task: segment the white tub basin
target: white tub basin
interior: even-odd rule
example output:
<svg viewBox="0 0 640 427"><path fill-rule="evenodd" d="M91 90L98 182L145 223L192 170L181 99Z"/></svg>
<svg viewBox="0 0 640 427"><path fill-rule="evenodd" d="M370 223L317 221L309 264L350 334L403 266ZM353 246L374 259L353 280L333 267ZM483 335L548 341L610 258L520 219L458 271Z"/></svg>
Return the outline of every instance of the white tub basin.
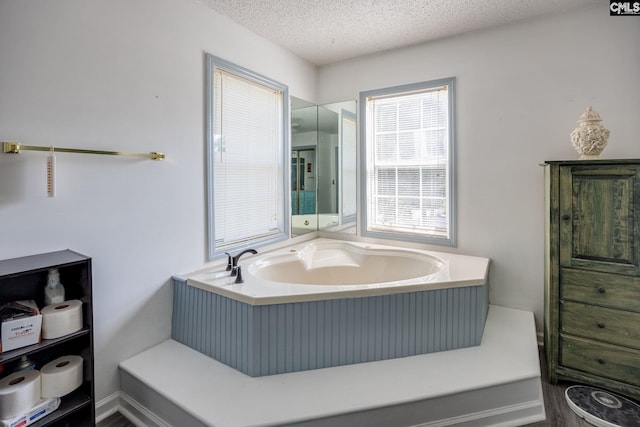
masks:
<svg viewBox="0 0 640 427"><path fill-rule="evenodd" d="M384 249L341 242L326 241L307 244L302 250L293 250L287 253L267 256L249 265L249 274L267 281L303 285L359 285L376 284L421 278L425 279L441 271L445 265L444 261L434 256L419 252L397 249Z"/></svg>

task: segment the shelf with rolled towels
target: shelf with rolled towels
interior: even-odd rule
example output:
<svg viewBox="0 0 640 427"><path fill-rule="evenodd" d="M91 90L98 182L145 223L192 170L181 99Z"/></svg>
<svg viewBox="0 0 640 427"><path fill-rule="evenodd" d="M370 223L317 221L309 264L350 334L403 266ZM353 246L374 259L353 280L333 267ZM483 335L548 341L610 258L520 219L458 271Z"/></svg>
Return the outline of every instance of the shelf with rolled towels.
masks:
<svg viewBox="0 0 640 427"><path fill-rule="evenodd" d="M41 410L47 413L32 425L39 426L89 426L95 424L95 401L93 361L92 292L91 258L68 249L4 260L0 260L0 301L29 302L28 306L44 307L30 316L17 318L25 321L27 327L33 323L33 328L27 328L30 336L37 337L23 346L2 348L0 355L0 381L12 382L14 386L28 382L27 375L38 375L41 382L39 400L33 407L25 409L28 403L33 403L35 398L26 401L17 417L41 416ZM53 299L46 291L52 269L58 270L60 283L64 284L64 297ZM0 392L0 427L4 427L2 417L11 414L3 410L11 401ZM39 371L39 375L25 372L29 371ZM41 321L36 329L36 317Z"/></svg>
<svg viewBox="0 0 640 427"><path fill-rule="evenodd" d="M52 339L59 338L78 331L82 329L83 325L82 306L82 301L78 300L70 300L59 303L48 305L41 310L42 318L42 339Z"/></svg>
<svg viewBox="0 0 640 427"><path fill-rule="evenodd" d="M83 384L83 368L84 362L82 357L78 355L66 355L53 360L43 366L40 370L32 369L13 372L0 380L0 426L4 427L9 426L26 425L27 421L32 423L57 410L61 402L61 398L71 393Z"/></svg>

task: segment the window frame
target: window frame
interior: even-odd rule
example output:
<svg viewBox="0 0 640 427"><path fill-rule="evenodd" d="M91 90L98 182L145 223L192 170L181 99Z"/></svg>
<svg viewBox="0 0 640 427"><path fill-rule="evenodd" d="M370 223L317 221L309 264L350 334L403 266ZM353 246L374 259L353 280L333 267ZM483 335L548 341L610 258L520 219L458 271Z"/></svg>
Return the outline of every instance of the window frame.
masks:
<svg viewBox="0 0 640 427"><path fill-rule="evenodd" d="M456 120L455 113L456 77L439 79L360 92L360 133L361 137L360 146L360 171L359 175L361 186L360 206L361 234L364 237L378 238L454 247L457 245L456 185L455 138L455 126ZM392 227L388 230L371 230L368 216L370 210L368 196L370 191L369 170L369 156L373 148L367 139L367 98L386 97L424 91L447 85L448 101L448 153L447 164L448 174L447 178L448 194L447 206L448 212L448 238L439 237L433 234L421 234L401 231Z"/></svg>
<svg viewBox="0 0 640 427"><path fill-rule="evenodd" d="M207 218L207 241L208 260L218 259L225 256L225 252L234 252L249 248L256 248L284 240L289 239L290 219L289 211L287 207L290 203L289 185L287 180L289 171L288 163L290 154L289 135L288 127L289 117L288 86L262 75L211 54L205 53L205 88L206 164ZM220 249L216 249L215 217L214 150L215 136L214 121L215 113L214 74L217 68L224 71L269 87L281 92L282 102L281 108L282 114L281 120L282 166L282 217L281 228L276 234L264 237L259 237Z"/></svg>

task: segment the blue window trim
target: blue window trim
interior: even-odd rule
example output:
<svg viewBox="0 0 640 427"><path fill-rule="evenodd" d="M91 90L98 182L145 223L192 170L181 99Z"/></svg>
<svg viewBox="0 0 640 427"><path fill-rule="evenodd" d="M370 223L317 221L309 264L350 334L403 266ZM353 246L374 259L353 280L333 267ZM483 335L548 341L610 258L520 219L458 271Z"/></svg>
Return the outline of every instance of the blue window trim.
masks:
<svg viewBox="0 0 640 427"><path fill-rule="evenodd" d="M356 205L356 211L354 214L344 215L344 208L342 204L340 208L342 219L342 224L352 224L356 225L358 214ZM351 120L356 123L356 133L358 124L357 119L357 114L353 112L343 109L341 109L341 116L342 120L346 119ZM343 127L343 123L341 123L341 132L344 132ZM356 186L358 180L357 171L356 173ZM344 141L344 136L341 134L341 141ZM339 196L344 200L344 193ZM339 169L344 170L342 163ZM357 135L356 137L356 151L357 149ZM357 153L355 162L357 163ZM358 191L356 187L356 192Z"/></svg>
<svg viewBox="0 0 640 427"><path fill-rule="evenodd" d="M255 248L284 240L289 239L290 220L289 209L290 199L288 178L289 170L287 163L289 159L289 103L288 86L218 57L205 53L205 83L206 169L207 213L208 261L224 257L224 252L237 251L249 248ZM257 239L220 250L215 249L215 224L214 215L215 211L213 178L214 174L213 166L214 146L214 81L213 76L216 68L219 68L278 90L282 92L282 110L283 164L283 228L280 233L265 238Z"/></svg>
<svg viewBox="0 0 640 427"><path fill-rule="evenodd" d="M365 237L378 238L454 247L457 245L457 232L456 225L457 219L456 199L457 193L455 175L456 177L455 160L455 92L456 77L446 78L360 92L359 100L360 104L360 171L359 175L361 186L360 210L361 228L361 235ZM449 153L448 166L449 170L448 183L450 191L448 202L449 218L449 239L424 236L420 236L413 234L396 232L368 231L368 202L367 198L368 192L367 165L367 125L366 121L367 113L367 98L373 97L427 89L444 85L448 86L449 102L448 106L449 122Z"/></svg>

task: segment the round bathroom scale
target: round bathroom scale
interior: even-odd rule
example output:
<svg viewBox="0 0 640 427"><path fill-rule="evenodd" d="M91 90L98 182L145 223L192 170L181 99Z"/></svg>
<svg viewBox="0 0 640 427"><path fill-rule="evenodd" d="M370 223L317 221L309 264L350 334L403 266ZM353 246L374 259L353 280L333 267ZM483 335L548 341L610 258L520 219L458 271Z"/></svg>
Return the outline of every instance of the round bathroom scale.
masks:
<svg viewBox="0 0 640 427"><path fill-rule="evenodd" d="M640 427L640 406L628 399L602 390L587 386L570 386L565 392L565 398L570 408L580 417L589 423L596 426L603 427Z"/></svg>

